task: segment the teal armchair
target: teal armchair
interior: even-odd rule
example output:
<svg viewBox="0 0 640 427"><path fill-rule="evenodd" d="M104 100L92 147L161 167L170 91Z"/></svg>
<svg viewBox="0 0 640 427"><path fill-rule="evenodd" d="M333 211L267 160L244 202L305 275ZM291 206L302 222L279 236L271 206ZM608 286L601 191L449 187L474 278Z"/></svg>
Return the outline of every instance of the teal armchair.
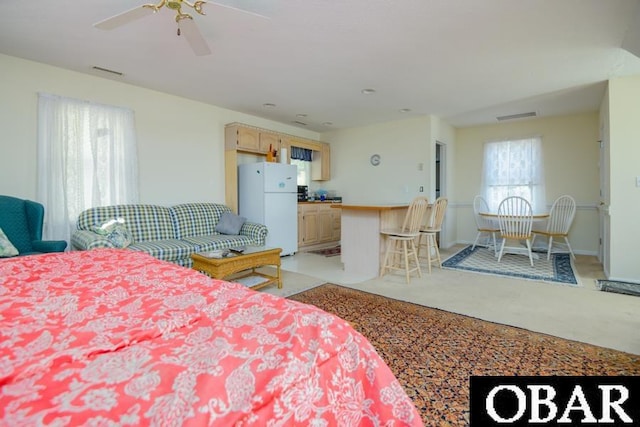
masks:
<svg viewBox="0 0 640 427"><path fill-rule="evenodd" d="M67 241L59 240L42 241L42 235L44 215L44 208L42 204L33 201L25 200L13 197L0 195L0 227L3 231L11 243L15 246L18 251L19 255L27 255L51 252L63 252L67 246Z"/></svg>

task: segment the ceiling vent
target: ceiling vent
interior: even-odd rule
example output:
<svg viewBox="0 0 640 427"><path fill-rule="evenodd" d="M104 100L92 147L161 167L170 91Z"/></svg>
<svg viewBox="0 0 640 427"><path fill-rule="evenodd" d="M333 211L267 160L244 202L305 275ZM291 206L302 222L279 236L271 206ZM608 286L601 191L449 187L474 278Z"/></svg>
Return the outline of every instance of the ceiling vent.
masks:
<svg viewBox="0 0 640 427"><path fill-rule="evenodd" d="M95 70L103 72L108 73L119 76L123 76L123 74L122 72L116 71L101 67L97 66L96 66L91 67Z"/></svg>
<svg viewBox="0 0 640 427"><path fill-rule="evenodd" d="M499 121L504 121L518 119L530 117L536 117L538 113L534 112L528 112L524 113L521 113L495 117Z"/></svg>

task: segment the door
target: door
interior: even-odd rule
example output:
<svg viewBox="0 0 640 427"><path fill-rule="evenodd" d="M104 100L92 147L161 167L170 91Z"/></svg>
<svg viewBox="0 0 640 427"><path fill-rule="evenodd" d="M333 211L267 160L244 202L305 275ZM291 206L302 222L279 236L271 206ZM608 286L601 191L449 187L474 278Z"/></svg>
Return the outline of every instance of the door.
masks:
<svg viewBox="0 0 640 427"><path fill-rule="evenodd" d="M446 197L446 144L436 140L435 150L436 148L435 159L435 197ZM445 218L440 232L436 237L439 246L442 241L446 241L445 237L446 229L446 211L445 213Z"/></svg>

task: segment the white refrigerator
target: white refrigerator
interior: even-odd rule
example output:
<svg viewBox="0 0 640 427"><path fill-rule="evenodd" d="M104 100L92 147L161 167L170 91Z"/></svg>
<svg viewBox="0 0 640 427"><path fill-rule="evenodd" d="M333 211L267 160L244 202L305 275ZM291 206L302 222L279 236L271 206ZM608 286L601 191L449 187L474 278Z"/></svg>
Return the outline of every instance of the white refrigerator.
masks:
<svg viewBox="0 0 640 427"><path fill-rule="evenodd" d="M266 241L266 246L282 248L281 256L294 254L297 250L297 166L271 162L256 163L240 164L238 168L238 187L239 215L245 217L248 221L260 223L266 225L268 229Z"/></svg>

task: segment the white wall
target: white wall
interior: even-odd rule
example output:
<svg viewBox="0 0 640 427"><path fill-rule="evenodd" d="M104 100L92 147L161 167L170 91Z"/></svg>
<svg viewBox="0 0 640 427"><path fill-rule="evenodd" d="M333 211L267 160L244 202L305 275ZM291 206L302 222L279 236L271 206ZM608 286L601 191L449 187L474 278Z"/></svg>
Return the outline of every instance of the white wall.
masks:
<svg viewBox="0 0 640 427"><path fill-rule="evenodd" d="M426 117L376 124L369 126L323 133L321 138L331 144L331 181L326 183L328 190L335 189L342 195L344 203L355 204L377 204L406 203L419 194L419 186L425 187L422 195L426 195L431 200L434 195L427 192L432 188L430 172L431 168L431 137L430 118ZM372 154L379 154L381 158L380 166L372 166L369 160ZM423 166L421 172L418 166L421 162Z"/></svg>
<svg viewBox="0 0 640 427"><path fill-rule="evenodd" d="M610 194L610 234L609 279L640 283L640 266L638 252L638 243L640 236L640 187L636 186L636 180L640 175L640 127L638 123L640 118L640 76L611 79L609 83L609 114Z"/></svg>
<svg viewBox="0 0 640 427"><path fill-rule="evenodd" d="M0 68L2 75L0 82L0 127L2 134L0 141L0 194L32 199L36 198L37 93L44 92L101 103L128 107L135 111L139 156L140 199L142 203L169 205L176 203L194 201L210 201L224 203L224 124L236 121L310 139L319 139L319 134L198 102L114 81L0 54Z"/></svg>
<svg viewBox="0 0 640 427"><path fill-rule="evenodd" d="M569 235L574 252L595 255L598 249L599 228L597 206L599 202L599 171L598 167L599 151L598 112L580 114L516 121L492 125L477 126L458 129L456 133L456 156L453 167L456 185L455 204L458 212L456 229L458 233L457 238L459 242L473 242L477 233L473 217L472 199L480 191L484 142L491 140L542 135L545 168L546 196L549 206L559 195L568 194L575 198L578 206L576 217Z"/></svg>

